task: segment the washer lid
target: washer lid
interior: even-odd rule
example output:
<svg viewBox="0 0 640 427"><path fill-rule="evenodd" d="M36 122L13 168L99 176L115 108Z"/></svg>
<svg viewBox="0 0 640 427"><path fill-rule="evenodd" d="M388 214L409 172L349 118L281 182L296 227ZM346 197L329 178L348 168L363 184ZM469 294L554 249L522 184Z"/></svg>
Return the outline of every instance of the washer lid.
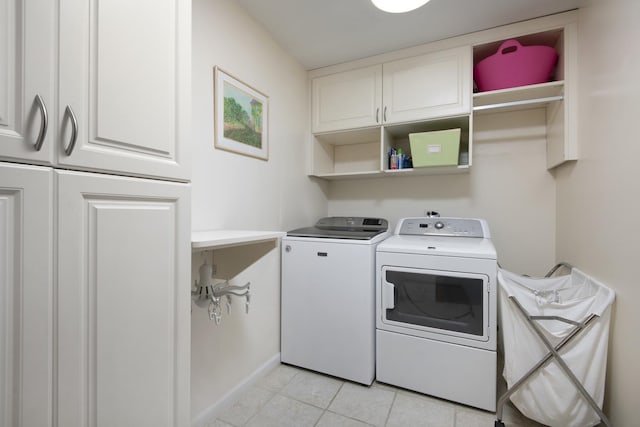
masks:
<svg viewBox="0 0 640 427"><path fill-rule="evenodd" d="M388 223L386 219L369 217L326 217L321 219L312 227L306 227L293 230L287 232L287 236L302 237L327 238L362 240L369 240L380 234L385 233L388 229Z"/></svg>
<svg viewBox="0 0 640 427"><path fill-rule="evenodd" d="M382 233L386 233L386 230L373 230L369 231L353 230L338 230L324 229L316 227L306 227L293 230L287 232L287 236L296 237L326 238L360 240L369 240Z"/></svg>
<svg viewBox="0 0 640 427"><path fill-rule="evenodd" d="M497 256L495 248L491 240L483 238L461 237L425 236L407 235L394 235L381 242L377 247L377 252L402 253L441 256L448 256L489 259L496 260Z"/></svg>

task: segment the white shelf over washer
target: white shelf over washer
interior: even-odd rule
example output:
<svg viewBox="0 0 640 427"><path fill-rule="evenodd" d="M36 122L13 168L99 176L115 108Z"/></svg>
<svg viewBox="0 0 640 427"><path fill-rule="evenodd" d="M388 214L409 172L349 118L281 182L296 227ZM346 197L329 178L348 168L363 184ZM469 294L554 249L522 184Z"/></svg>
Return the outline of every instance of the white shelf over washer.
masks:
<svg viewBox="0 0 640 427"><path fill-rule="evenodd" d="M211 230L207 231L196 231L192 232L191 242L192 250L203 250L218 249L235 246L259 243L272 240L276 240L286 235L286 232L276 231L261 231L239 230Z"/></svg>

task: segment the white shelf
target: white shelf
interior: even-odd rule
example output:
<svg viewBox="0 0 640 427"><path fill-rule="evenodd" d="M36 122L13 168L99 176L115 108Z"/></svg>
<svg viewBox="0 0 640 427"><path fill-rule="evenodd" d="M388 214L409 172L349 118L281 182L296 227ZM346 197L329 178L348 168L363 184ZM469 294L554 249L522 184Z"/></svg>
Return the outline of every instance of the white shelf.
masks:
<svg viewBox="0 0 640 427"><path fill-rule="evenodd" d="M191 239L192 250L199 250L218 249L242 245L259 243L267 241L276 240L286 235L286 232L274 231L261 231L239 230L212 230L208 231L196 231L192 232Z"/></svg>
<svg viewBox="0 0 640 427"><path fill-rule="evenodd" d="M387 169L387 154L391 147L404 149L405 153L410 153L409 133L423 132L457 128L461 128L461 151L467 153L470 159L472 118L468 115L450 117L380 126L373 128L346 130L314 135L313 143L315 166L309 175L328 180L344 180L398 176L427 175L467 173L470 167L469 163L454 166L411 168L395 170Z"/></svg>
<svg viewBox="0 0 640 427"><path fill-rule="evenodd" d="M366 171L356 172L334 173L323 173L311 174L311 176L328 180L352 179L369 178L373 178L377 176L380 176L384 173L380 170L375 171Z"/></svg>
<svg viewBox="0 0 640 427"><path fill-rule="evenodd" d="M361 128L314 134L314 135L319 142L325 143L333 146L348 145L353 145L367 143L374 141L379 140L380 136L380 126L370 128Z"/></svg>
<svg viewBox="0 0 640 427"><path fill-rule="evenodd" d="M454 166L436 166L428 167L410 168L400 169L384 170L385 176L401 176L424 175L438 175L447 174L468 173L470 168L469 165L458 165Z"/></svg>
<svg viewBox="0 0 640 427"><path fill-rule="evenodd" d="M387 169L378 171L345 173L319 174L311 175L316 177L328 180L336 180L359 179L394 176L398 177L403 176L429 175L469 173L470 165L458 165L456 166L449 166L427 167L416 168L394 169L393 170Z"/></svg>
<svg viewBox="0 0 640 427"><path fill-rule="evenodd" d="M521 109L541 107L550 103L563 100L564 94L564 81L556 81L547 83L477 93L473 95L473 110L475 114L510 111Z"/></svg>

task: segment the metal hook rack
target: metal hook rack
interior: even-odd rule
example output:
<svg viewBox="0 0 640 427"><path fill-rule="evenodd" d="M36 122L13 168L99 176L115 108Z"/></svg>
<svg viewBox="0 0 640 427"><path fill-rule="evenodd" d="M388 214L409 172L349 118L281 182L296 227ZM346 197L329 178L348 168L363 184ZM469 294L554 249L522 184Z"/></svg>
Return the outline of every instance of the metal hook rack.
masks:
<svg viewBox="0 0 640 427"><path fill-rule="evenodd" d="M230 314L232 306L232 296L245 297L245 313L249 313L250 295L250 281L241 286L232 285L226 280L213 284L215 270L214 266L208 263L206 259L199 269L199 281L195 280L195 289L191 291L192 299L197 306L202 307L207 307L210 320L214 320L217 326L221 323L222 315L221 303L224 297L227 314Z"/></svg>

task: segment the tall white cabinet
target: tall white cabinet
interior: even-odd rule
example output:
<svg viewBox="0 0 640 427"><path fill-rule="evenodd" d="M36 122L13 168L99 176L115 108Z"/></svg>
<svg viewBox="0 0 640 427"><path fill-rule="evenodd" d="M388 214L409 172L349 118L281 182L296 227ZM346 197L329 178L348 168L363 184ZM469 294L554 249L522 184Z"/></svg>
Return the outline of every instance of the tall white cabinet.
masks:
<svg viewBox="0 0 640 427"><path fill-rule="evenodd" d="M0 0L0 80L0 157L15 161L49 164L53 161L54 149L55 125L51 121L52 110L55 100L55 64L56 38L55 3L48 0L19 1L11 0Z"/></svg>
<svg viewBox="0 0 640 427"><path fill-rule="evenodd" d="M0 164L0 427L51 426L53 412L53 356L54 340L53 331L54 317L53 218L53 172L51 168L23 165Z"/></svg>
<svg viewBox="0 0 640 427"><path fill-rule="evenodd" d="M0 427L59 426L182 426L190 424L189 384L190 180L187 138L190 88L190 0L81 1L1 0L0 65Z"/></svg>
<svg viewBox="0 0 640 427"><path fill-rule="evenodd" d="M189 391L190 251L189 188L184 184L74 172L58 171L56 177L58 190L57 253L58 262L57 289L57 425L71 427L94 426L184 426L190 423Z"/></svg>
<svg viewBox="0 0 640 427"><path fill-rule="evenodd" d="M60 30L57 117L61 127L58 164L86 170L101 170L107 161L111 170L127 174L185 180L189 178L189 159L184 151L190 103L187 96L189 92L190 48L190 0L112 0L105 2L78 0L60 0ZM75 146L69 155L74 129L72 112L77 122L77 138Z"/></svg>
<svg viewBox="0 0 640 427"><path fill-rule="evenodd" d="M29 1L0 0L2 26L8 30L0 32L0 49L6 50L0 59L0 160L55 165L89 171L107 171L119 174L188 181L190 160L185 149L189 120L190 20L190 2L185 0L147 0L98 2L94 1L61 0L57 8L55 2L41 0Z"/></svg>

